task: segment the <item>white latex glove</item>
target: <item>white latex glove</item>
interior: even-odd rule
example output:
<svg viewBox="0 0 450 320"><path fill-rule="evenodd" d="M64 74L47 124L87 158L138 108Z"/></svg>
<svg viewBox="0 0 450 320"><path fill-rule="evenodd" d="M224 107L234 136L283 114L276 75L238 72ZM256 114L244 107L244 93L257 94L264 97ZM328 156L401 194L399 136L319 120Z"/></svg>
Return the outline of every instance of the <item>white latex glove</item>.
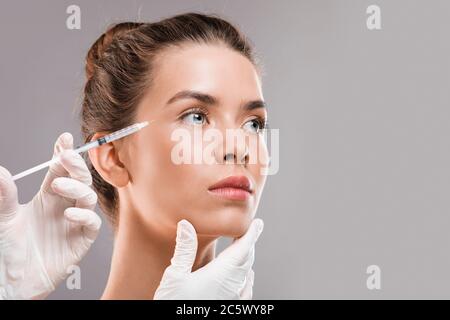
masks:
<svg viewBox="0 0 450 320"><path fill-rule="evenodd" d="M175 251L170 266L166 268L159 286L154 295L154 299L190 299L200 300L251 299L254 276L252 268L255 252L255 244L263 228L263 221L259 219L254 219L246 234L236 240L213 260L202 268L192 272L192 267L195 260L197 249L197 235L193 226L186 220L181 220L177 226L177 235Z"/></svg>
<svg viewBox="0 0 450 320"><path fill-rule="evenodd" d="M92 182L92 177L83 158L73 151L73 136L69 133L65 133L60 136L55 144L53 157L61 154L61 160L49 168L39 191L28 204L19 204L17 189L8 170L0 166L0 299L37 299L45 297L54 290L58 283L67 277L67 268L77 264L85 254L97 236L102 221L94 211L97 200L97 194L89 187Z"/></svg>

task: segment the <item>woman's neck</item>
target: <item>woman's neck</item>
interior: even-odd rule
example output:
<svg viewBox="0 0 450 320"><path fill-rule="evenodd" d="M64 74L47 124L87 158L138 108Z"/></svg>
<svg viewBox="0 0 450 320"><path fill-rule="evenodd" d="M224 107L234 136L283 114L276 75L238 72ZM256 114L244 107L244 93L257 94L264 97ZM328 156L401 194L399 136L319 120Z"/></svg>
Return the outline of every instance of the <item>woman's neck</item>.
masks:
<svg viewBox="0 0 450 320"><path fill-rule="evenodd" d="M110 272L107 284L101 299L153 299L154 294L162 278L164 271L169 265L174 252L176 241L176 229L174 228L169 231L165 230L152 230L138 219L138 215L128 212L125 214L121 214L121 219L115 235L114 247ZM216 239L212 238L198 238L198 245L197 254L192 271L194 271L210 262L215 256Z"/></svg>

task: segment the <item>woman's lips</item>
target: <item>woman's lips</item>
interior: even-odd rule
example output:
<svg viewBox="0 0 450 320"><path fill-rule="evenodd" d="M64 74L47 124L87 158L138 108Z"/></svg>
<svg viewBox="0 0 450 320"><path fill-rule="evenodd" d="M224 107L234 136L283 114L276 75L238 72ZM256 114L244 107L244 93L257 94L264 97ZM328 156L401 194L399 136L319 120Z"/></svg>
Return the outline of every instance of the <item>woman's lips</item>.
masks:
<svg viewBox="0 0 450 320"><path fill-rule="evenodd" d="M253 194L253 189L250 180L245 176L231 176L222 180L208 188L208 191L212 193L217 196L232 200L246 200Z"/></svg>

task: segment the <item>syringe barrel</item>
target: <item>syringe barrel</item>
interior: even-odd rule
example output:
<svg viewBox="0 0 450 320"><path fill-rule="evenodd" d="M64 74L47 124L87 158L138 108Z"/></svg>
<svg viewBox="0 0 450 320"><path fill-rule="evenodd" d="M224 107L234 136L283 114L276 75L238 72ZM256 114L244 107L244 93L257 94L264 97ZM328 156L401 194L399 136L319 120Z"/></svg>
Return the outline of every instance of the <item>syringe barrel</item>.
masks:
<svg viewBox="0 0 450 320"><path fill-rule="evenodd" d="M112 133L104 136L105 143L108 143L117 140L121 138L137 131L140 129L139 127L135 125L130 125L132 126L127 127Z"/></svg>
<svg viewBox="0 0 450 320"><path fill-rule="evenodd" d="M84 145L79 147L74 150L75 152L80 153L84 152L97 146L100 145L98 141L99 140L94 140L96 141L92 141Z"/></svg>

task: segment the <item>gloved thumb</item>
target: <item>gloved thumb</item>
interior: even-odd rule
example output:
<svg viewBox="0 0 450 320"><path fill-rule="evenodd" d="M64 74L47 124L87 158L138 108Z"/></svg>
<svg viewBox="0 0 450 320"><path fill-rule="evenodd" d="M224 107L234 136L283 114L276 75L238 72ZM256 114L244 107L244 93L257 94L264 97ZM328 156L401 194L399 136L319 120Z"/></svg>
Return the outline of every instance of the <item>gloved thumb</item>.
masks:
<svg viewBox="0 0 450 320"><path fill-rule="evenodd" d="M253 220L249 228L245 234L239 238L235 239L232 244L219 254L218 258L230 258L238 264L244 263L248 258L251 251L259 237L263 229L264 225L263 221L259 218Z"/></svg>
<svg viewBox="0 0 450 320"><path fill-rule="evenodd" d="M12 179L10 172L5 168L0 166L0 222L5 222L11 219L17 211L18 207L18 193L16 185Z"/></svg>
<svg viewBox="0 0 450 320"><path fill-rule="evenodd" d="M181 273L190 273L195 260L197 249L197 235L195 230L191 223L184 219L179 221L177 225L177 230L176 245L175 249L174 254L171 260L171 264L170 268L174 271Z"/></svg>

